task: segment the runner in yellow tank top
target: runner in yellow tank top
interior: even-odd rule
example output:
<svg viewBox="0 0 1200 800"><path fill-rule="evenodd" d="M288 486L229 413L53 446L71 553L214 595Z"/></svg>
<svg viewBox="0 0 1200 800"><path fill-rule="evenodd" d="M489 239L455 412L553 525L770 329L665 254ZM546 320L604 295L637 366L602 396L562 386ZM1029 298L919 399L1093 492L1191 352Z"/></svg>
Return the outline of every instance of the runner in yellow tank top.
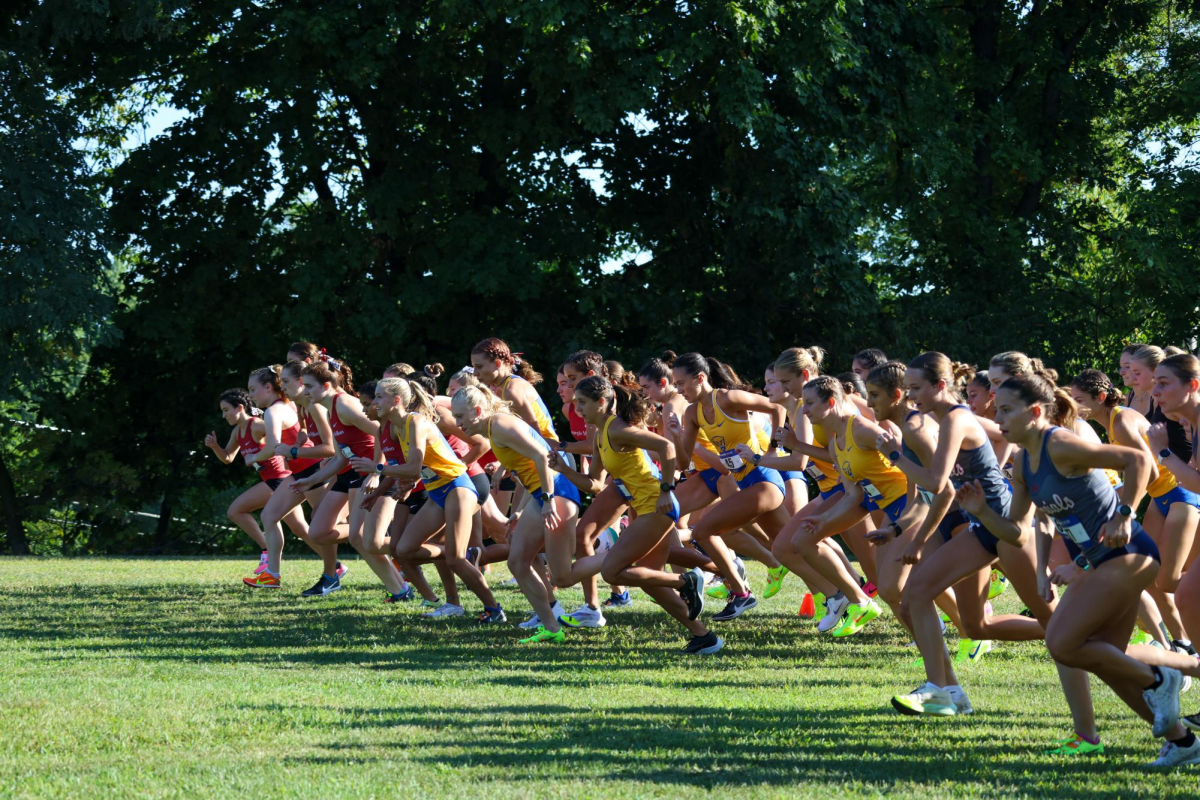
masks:
<svg viewBox="0 0 1200 800"><path fill-rule="evenodd" d="M708 655L722 649L724 642L696 619L703 607L704 580L698 568L679 574L662 570L670 553L671 535L679 509L674 493L676 447L672 441L646 429L653 410L645 399L622 386L615 386L601 376L590 376L576 384L577 410L588 424L596 428L595 453L587 476L562 463L557 453L554 457L564 476L583 491L597 494L605 490L604 477L606 470L623 485L631 507L641 511L604 556L602 578L610 584L640 587L693 635L683 652ZM653 470L646 451L656 452L667 479L652 480Z"/></svg>
<svg viewBox="0 0 1200 800"><path fill-rule="evenodd" d="M478 342L473 348L471 354L471 364L479 381L490 388L504 401L510 404L513 412L541 434L552 447L557 447L558 440L549 411L533 387L542 380L542 376L534 370L531 364L512 352L506 343L493 337Z"/></svg>
<svg viewBox="0 0 1200 800"><path fill-rule="evenodd" d="M786 490L778 470L757 466L761 449L746 413L755 411L770 415L773 429L781 427L784 420L784 410L761 395L745 391L743 384L726 364L696 353L690 353L677 357L671 369L678 389L690 403L680 423L683 445L687 453L695 446L700 431L704 431L726 466L736 478L740 491L709 509L693 530L694 536L718 567L731 592L730 603L713 618L718 621L733 619L758 604L745 581L737 571L733 555L721 537L735 533L743 526L756 521L773 541L790 517L783 505ZM736 451L737 444L745 444L751 451L749 460Z"/></svg>

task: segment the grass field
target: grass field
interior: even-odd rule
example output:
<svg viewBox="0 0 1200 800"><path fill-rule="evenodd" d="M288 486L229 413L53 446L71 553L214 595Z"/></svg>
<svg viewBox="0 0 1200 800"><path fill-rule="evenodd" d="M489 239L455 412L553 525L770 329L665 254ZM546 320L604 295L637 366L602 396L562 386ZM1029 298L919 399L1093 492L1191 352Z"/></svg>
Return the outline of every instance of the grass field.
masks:
<svg viewBox="0 0 1200 800"><path fill-rule="evenodd" d="M566 645L517 647L515 625L483 629L464 619L436 625L417 620L412 605L387 606L364 565L351 561L346 591L323 600L303 600L296 594L316 576L317 562L289 562L291 583L280 593L251 592L238 586L252 559L0 559L1 599L0 796L423 796L634 797L691 794L775 796L1200 796L1200 770L1155 773L1143 766L1157 754L1158 743L1104 687L1093 684L1106 755L1096 760L1061 760L1040 755L1044 745L1071 732L1052 668L1039 644L1005 644L962 676L977 713L945 720L901 718L887 703L890 696L924 681L899 626L884 618L849 640L818 638L812 625L795 617L801 587L791 577L782 594L720 629L728 645L717 657L682 657L683 632L644 597L610 614L607 629L570 632ZM528 610L514 588L497 592L515 624ZM570 609L582 596L571 590L561 597ZM1195 711L1200 696L1185 695L1185 710ZM754 586L761 586L765 573L752 564ZM1010 590L1000 606L1016 606ZM494 568L493 584L508 576Z"/></svg>

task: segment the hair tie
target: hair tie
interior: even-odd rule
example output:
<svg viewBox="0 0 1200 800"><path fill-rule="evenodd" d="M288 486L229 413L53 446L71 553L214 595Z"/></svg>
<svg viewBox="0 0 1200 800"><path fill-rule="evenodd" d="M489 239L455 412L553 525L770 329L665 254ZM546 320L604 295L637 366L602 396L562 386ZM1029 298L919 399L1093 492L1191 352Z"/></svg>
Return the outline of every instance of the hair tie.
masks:
<svg viewBox="0 0 1200 800"><path fill-rule="evenodd" d="M255 407L251 407L250 412L251 416L256 417L262 416L263 412L261 408Z"/></svg>
<svg viewBox="0 0 1200 800"><path fill-rule="evenodd" d="M337 371L341 370L342 366L339 362L332 358L327 358L327 366L332 370Z"/></svg>
<svg viewBox="0 0 1200 800"><path fill-rule="evenodd" d="M471 374L475 374L475 369L471 366L467 366L462 369L462 373Z"/></svg>
<svg viewBox="0 0 1200 800"><path fill-rule="evenodd" d="M277 375L281 373L281 368L277 365L273 365L269 367L271 372Z"/></svg>
<svg viewBox="0 0 1200 800"><path fill-rule="evenodd" d="M519 365L523 362L520 357L523 353L514 352L512 353L514 360L514 365Z"/></svg>

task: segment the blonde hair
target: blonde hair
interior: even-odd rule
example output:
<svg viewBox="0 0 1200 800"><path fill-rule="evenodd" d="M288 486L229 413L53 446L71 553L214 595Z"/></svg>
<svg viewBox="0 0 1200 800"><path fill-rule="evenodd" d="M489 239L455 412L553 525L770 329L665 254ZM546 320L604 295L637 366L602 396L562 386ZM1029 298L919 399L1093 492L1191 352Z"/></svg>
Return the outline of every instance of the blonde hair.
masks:
<svg viewBox="0 0 1200 800"><path fill-rule="evenodd" d="M470 367L466 367L454 373L450 376L449 381L458 383L460 387L480 387L481 383L475 374L474 369Z"/></svg>
<svg viewBox="0 0 1200 800"><path fill-rule="evenodd" d="M1058 378L1057 371L1044 365L1040 358L1031 358L1019 351L1006 351L993 356L988 366L1003 369L1010 377L1020 377L1030 375L1037 375L1056 385Z"/></svg>
<svg viewBox="0 0 1200 800"><path fill-rule="evenodd" d="M1139 347L1130 353L1131 360L1136 360L1154 370L1168 357L1162 349L1155 345L1146 344Z"/></svg>
<svg viewBox="0 0 1200 800"><path fill-rule="evenodd" d="M458 390L451 399L452 408L455 406L472 408L477 407L481 408L483 419L499 413L511 413L511 404L499 397L491 391L479 385L468 385Z"/></svg>
<svg viewBox="0 0 1200 800"><path fill-rule="evenodd" d="M807 370L811 378L819 375L819 367L825 358L826 352L818 346L814 346L806 348L790 348L781 353L774 363L774 370L777 371L781 369L796 375L800 375Z"/></svg>
<svg viewBox="0 0 1200 800"><path fill-rule="evenodd" d="M402 406L409 412L423 416L436 423L440 420L432 398L420 385L403 378L386 378L379 381L376 386L377 391L381 390L386 396L399 398Z"/></svg>

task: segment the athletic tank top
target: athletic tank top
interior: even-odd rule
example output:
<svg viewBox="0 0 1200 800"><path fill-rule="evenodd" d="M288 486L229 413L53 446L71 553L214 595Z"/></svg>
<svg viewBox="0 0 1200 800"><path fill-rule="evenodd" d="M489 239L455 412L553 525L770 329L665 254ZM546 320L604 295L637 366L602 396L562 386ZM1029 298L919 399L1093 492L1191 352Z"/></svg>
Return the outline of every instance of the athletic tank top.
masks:
<svg viewBox="0 0 1200 800"><path fill-rule="evenodd" d="M380 432L380 449L386 464L391 466L400 465L407 463L402 446L392 434L392 424L386 420L381 423ZM414 494L424 490L424 485L422 481L418 481L411 490Z"/></svg>
<svg viewBox="0 0 1200 800"><path fill-rule="evenodd" d="M571 434L576 441L584 441L587 437L586 422L576 411L575 403L570 403L565 408L566 416L568 420Z"/></svg>
<svg viewBox="0 0 1200 800"><path fill-rule="evenodd" d="M534 399L533 408L534 417L537 423L537 430L545 440L560 441L554 429L552 418L548 409L538 393L534 389L533 394ZM501 383L499 395L503 400L512 380L524 381L524 379L514 375L510 375Z"/></svg>
<svg viewBox="0 0 1200 800"><path fill-rule="evenodd" d="M1101 470L1092 469L1082 476L1067 478L1057 471L1048 452L1048 440L1059 428L1055 425L1043 435L1037 472L1031 472L1028 453L1022 455L1022 474L1032 502L1052 518L1058 532L1068 545L1094 562L1109 550L1097 538L1103 525L1113 517L1119 504L1119 497Z"/></svg>
<svg viewBox="0 0 1200 800"><path fill-rule="evenodd" d="M735 449L738 444L745 444L756 454L763 454L763 448L749 418L741 419L729 416L721 410L714 391L712 398L714 417L712 421L705 419L703 401L696 402L698 427L706 434L707 440L703 445L719 456L725 467L739 480L749 474L756 466L751 462L744 462Z"/></svg>
<svg viewBox="0 0 1200 800"><path fill-rule="evenodd" d="M834 452L845 478L858 484L863 488L867 498L873 500L881 510L907 493L907 477L881 453L873 449L863 449L854 442L852 434L853 425L856 415L851 414L848 419L844 433L844 443L840 445L834 440Z"/></svg>
<svg viewBox="0 0 1200 800"><path fill-rule="evenodd" d="M985 442L980 447L972 449L960 447L950 474L950 481L956 490L965 484L977 481L982 485L986 504L1000 516L1007 516L1011 505L1012 493L1004 482L1004 477L997 460L990 440L980 425L980 432ZM962 404L951 407L949 414L958 409L963 409L970 415L970 419L978 425L974 415L967 406ZM977 523L978 521L968 513L967 516Z"/></svg>
<svg viewBox="0 0 1200 800"><path fill-rule="evenodd" d="M831 490L839 484L840 480L833 464L829 461L810 457L805 473L817 483L819 491L824 492ZM813 446L828 450L828 436L821 426L813 424ZM803 400L801 400L794 411L787 415L794 434L797 430L796 421L802 412Z"/></svg>
<svg viewBox="0 0 1200 800"><path fill-rule="evenodd" d="M603 466L619 483L615 483L620 494L639 515L654 512L660 492L661 474L646 451L640 448L627 452L618 452L613 448L609 435L611 425L617 417L613 416L605 421L597 442Z"/></svg>
<svg viewBox="0 0 1200 800"><path fill-rule="evenodd" d="M365 432L354 426L345 424L341 421L337 411L338 399L345 394L340 392L335 396L330 413L330 425L338 448L344 452L344 448L349 447L354 456L370 459L374 459L374 436Z"/></svg>
<svg viewBox="0 0 1200 800"><path fill-rule="evenodd" d="M1169 492L1178 485L1175 477L1171 471L1162 465L1162 461L1157 452L1151 451L1158 468L1158 476L1147 488L1147 492L1151 498L1157 498ZM1113 426L1118 415L1124 411L1133 410L1123 406L1116 406L1111 409L1106 429L1110 443L1115 443L1113 435ZM1143 433L1142 438L1149 448L1149 441L1147 435Z"/></svg>
<svg viewBox="0 0 1200 800"><path fill-rule="evenodd" d="M297 416L297 422L292 426L281 431L281 443L287 446L294 446L296 442L301 429L300 422L303 411L298 404L296 408ZM319 463L320 459L301 458L287 460L287 467L291 473L301 472L313 465Z"/></svg>
<svg viewBox="0 0 1200 800"><path fill-rule="evenodd" d="M456 478L466 473L466 467L451 448L444 435L435 427L426 438L426 444L420 472L420 477L426 490L431 491L451 482ZM400 446L406 462L411 461L410 453L417 420L411 413L399 429L392 423L392 435Z"/></svg>
<svg viewBox="0 0 1200 800"><path fill-rule="evenodd" d="M310 414L305 413L304 418L305 428L308 438L314 445L318 445L322 444L322 439L320 435L314 419ZM338 474L342 474L347 472L351 469L348 464L340 470Z"/></svg>
<svg viewBox="0 0 1200 800"><path fill-rule="evenodd" d="M276 456L264 462L258 462L252 465L258 473L260 478L265 481L287 477L291 474L281 457ZM237 436L238 445L242 455L256 456L262 449L263 445L253 437L252 431L253 425L253 419L246 426L244 431L240 431Z"/></svg>
<svg viewBox="0 0 1200 800"><path fill-rule="evenodd" d="M492 437L492 418L488 418L487 435L493 452L502 466L514 474L528 492L533 492L542 488L540 477L533 461L519 452L501 444ZM543 447L549 452L550 448L546 441L536 430L529 428L529 432L537 443ZM517 420L520 424L528 425L522 418L513 415L513 419Z"/></svg>

